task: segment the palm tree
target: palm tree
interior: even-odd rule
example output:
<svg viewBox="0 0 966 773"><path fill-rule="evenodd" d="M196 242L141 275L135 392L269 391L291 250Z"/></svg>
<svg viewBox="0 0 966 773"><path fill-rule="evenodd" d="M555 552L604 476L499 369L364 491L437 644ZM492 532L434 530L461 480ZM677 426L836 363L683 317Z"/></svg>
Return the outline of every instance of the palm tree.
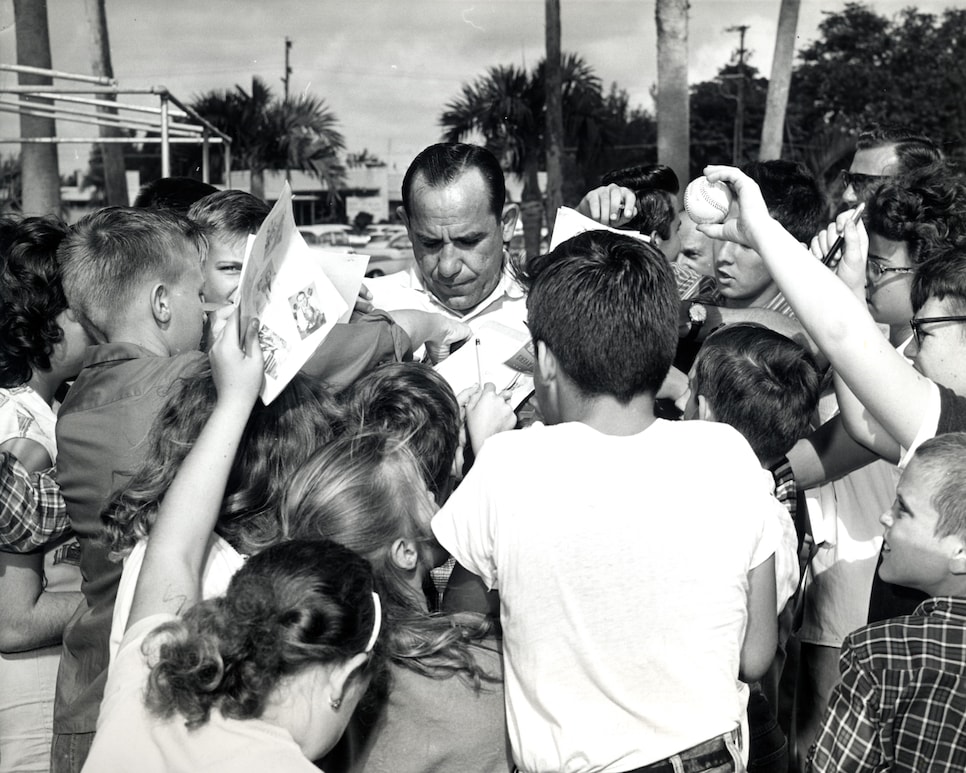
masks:
<svg viewBox="0 0 966 773"><path fill-rule="evenodd" d="M520 175L523 181L521 209L527 255L539 253L540 229L544 216L543 205L538 182L538 174L545 151L545 115L544 64L542 60L532 72L513 66L494 66L473 83L463 85L460 96L448 103L440 118L444 141L461 141L478 134L483 136L486 146L499 158L507 171ZM601 149L603 137L598 120L601 114L602 98L600 81L581 57L571 54L564 57L562 67L564 137L567 144L576 145L578 159L591 159Z"/></svg>
<svg viewBox="0 0 966 773"><path fill-rule="evenodd" d="M270 89L260 78L254 76L250 94L238 85L234 90L211 91L193 100L192 107L215 126L232 137L233 168L249 168L251 175L251 194L264 199L264 173L266 169L296 169L315 174L326 184L330 197L335 197L344 180L345 171L338 159L338 152L344 149L344 138L336 128L338 120L321 98L304 94L284 100L275 99Z"/></svg>
<svg viewBox="0 0 966 773"><path fill-rule="evenodd" d="M688 78L688 0L657 0L655 9L657 36L657 66L658 82L656 103L658 144L658 162L672 167L680 180L689 180L690 116Z"/></svg>

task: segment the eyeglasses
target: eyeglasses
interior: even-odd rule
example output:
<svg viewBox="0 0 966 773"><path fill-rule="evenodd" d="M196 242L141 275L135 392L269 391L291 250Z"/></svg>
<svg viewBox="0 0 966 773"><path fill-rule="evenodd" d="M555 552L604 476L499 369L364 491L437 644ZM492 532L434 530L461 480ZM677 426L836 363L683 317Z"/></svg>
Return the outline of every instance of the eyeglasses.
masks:
<svg viewBox="0 0 966 773"><path fill-rule="evenodd" d="M870 253L868 257L866 265L867 275L870 280L875 282L881 279L884 275L892 273L897 274L912 274L916 271L914 267L882 265L882 261L885 259L880 256Z"/></svg>
<svg viewBox="0 0 966 773"><path fill-rule="evenodd" d="M939 317L934 317L914 318L910 320L910 326L912 330L918 347L922 345L923 332L921 328L925 324L945 322L953 322L966 323L966 316L941 316Z"/></svg>
<svg viewBox="0 0 966 773"><path fill-rule="evenodd" d="M843 184L845 188L852 187L856 194L860 194L870 186L877 182L886 180L889 177L885 175L872 175L850 172L846 170L842 170L840 174Z"/></svg>

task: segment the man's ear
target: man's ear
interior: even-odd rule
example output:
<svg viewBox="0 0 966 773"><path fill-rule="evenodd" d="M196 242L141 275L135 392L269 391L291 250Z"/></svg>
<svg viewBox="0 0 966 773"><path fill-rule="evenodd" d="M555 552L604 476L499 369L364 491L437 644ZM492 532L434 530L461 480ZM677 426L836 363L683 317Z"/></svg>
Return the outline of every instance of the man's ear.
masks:
<svg viewBox="0 0 966 773"><path fill-rule="evenodd" d="M392 560L399 568L409 571L415 570L418 564L419 558L419 554L416 544L411 540L403 538L398 538L392 544L390 548L390 556Z"/></svg>
<svg viewBox="0 0 966 773"><path fill-rule="evenodd" d="M501 223L502 239L504 243L509 242L513 236L516 224L519 214L519 207L512 203L505 206L501 219Z"/></svg>
<svg viewBox="0 0 966 773"><path fill-rule="evenodd" d="M714 412L705 396L699 394L697 397L698 417L701 420L714 422L717 421Z"/></svg>
<svg viewBox="0 0 966 773"><path fill-rule="evenodd" d="M162 283L158 283L151 288L150 297L151 310L156 323L159 327L163 327L167 326L171 318L171 308L169 295L167 287Z"/></svg>
<svg viewBox="0 0 966 773"><path fill-rule="evenodd" d="M410 223L408 215L404 207L401 205L397 207L396 212L397 216L400 220L405 226L408 232L410 229Z"/></svg>

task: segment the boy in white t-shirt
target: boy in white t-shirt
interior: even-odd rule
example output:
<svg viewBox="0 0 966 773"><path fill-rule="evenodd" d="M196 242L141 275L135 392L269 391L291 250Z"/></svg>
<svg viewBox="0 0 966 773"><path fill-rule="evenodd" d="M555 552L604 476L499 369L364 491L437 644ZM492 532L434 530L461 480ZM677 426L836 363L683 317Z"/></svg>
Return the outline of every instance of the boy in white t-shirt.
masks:
<svg viewBox="0 0 966 773"><path fill-rule="evenodd" d="M690 771L739 769L738 727L745 708L734 681L759 679L773 658L777 638L774 553L781 536L773 498L749 444L730 426L705 422L669 422L653 417L654 395L670 367L677 339L677 306L673 278L664 257L651 246L621 235L598 231L581 234L529 264L528 324L536 347L535 385L541 410L549 426L499 434L487 440L470 472L432 523L438 541L491 588L500 588L509 733L516 763L523 771L632 771L656 762L672 765L685 760Z"/></svg>

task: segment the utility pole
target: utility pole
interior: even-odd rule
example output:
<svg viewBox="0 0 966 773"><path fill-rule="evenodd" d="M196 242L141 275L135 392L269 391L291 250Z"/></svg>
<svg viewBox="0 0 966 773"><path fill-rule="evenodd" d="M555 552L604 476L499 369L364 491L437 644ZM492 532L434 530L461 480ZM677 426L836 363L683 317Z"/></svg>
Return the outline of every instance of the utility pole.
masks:
<svg viewBox="0 0 966 773"><path fill-rule="evenodd" d="M287 35L284 40L285 46L285 72L282 80L284 85L284 102L286 109L288 108L289 94L289 83L292 70L290 63L290 53L292 46L292 41ZM286 180L291 186L291 177L289 168L286 162L285 171L285 176Z"/></svg>
<svg viewBox="0 0 966 773"><path fill-rule="evenodd" d="M727 28L725 32L740 32L740 43L738 53L738 69L736 103L736 109L733 139L733 165L738 167L742 164L743 144L743 128L745 73L744 63L746 51L745 46L745 36L750 25L738 25Z"/></svg>

